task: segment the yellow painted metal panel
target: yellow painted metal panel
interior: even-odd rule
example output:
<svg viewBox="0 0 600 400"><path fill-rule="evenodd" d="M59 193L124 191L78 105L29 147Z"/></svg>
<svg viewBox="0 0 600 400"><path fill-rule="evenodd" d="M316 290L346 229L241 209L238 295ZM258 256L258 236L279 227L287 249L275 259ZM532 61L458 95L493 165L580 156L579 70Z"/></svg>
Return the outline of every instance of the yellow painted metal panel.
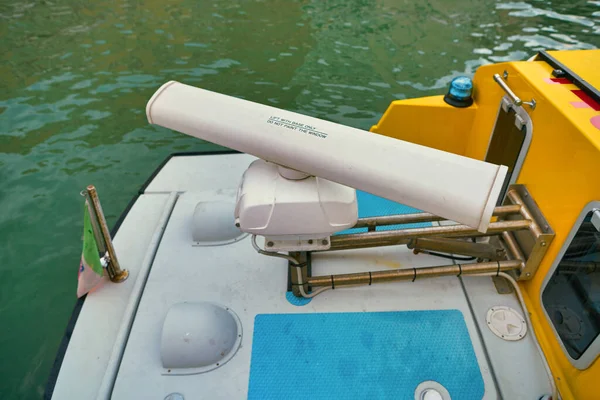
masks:
<svg viewBox="0 0 600 400"><path fill-rule="evenodd" d="M476 109L476 105L466 108L454 108L443 101L443 95L430 97L393 101L378 123L371 128L373 132L461 155L465 154L466 146Z"/></svg>
<svg viewBox="0 0 600 400"><path fill-rule="evenodd" d="M573 85L550 84L547 79L551 69L545 62L516 63L515 66L533 92L540 100L535 110L531 112L534 128L532 144L517 182L526 184L557 235L534 278L524 286L530 300L529 310L540 318L535 327L538 331L543 331L548 338L543 345L545 353L554 353L552 369L563 374L562 380L557 382L565 399L570 391L574 399L593 399L596 395L590 376L600 377L600 364L597 359L586 371L581 371L572 366L561 347L542 309L541 300L541 290L542 284L555 258L584 206L591 201L600 199L600 180L598 176L600 169L600 130L592 125L591 119L600 113L590 108L576 108L572 103L581 100L570 91L578 88ZM570 387L568 392L564 386Z"/></svg>
<svg viewBox="0 0 600 400"><path fill-rule="evenodd" d="M591 201L600 199L600 130L591 123L600 113L589 107L581 108L576 105L581 100L571 91L579 89L573 84L559 84L551 80L552 67L543 61L506 63L481 67L474 77L478 109L467 146L467 155L477 158L484 158L503 91L493 80L493 75L508 72L507 84L523 101L536 100L536 109L524 106L533 121L533 132L531 144L516 183L525 184L557 234L533 280L521 284L524 291L534 327L540 338L541 345L557 378L556 382L563 399L595 399L598 393L594 388L600 376L600 363L598 359L584 371L577 370L567 358L542 308L541 301L541 291L542 285L559 251L563 245L577 217L585 205Z"/></svg>
<svg viewBox="0 0 600 400"><path fill-rule="evenodd" d="M571 51L549 51L548 53L555 58L598 90L600 90L600 51L596 50L575 50Z"/></svg>

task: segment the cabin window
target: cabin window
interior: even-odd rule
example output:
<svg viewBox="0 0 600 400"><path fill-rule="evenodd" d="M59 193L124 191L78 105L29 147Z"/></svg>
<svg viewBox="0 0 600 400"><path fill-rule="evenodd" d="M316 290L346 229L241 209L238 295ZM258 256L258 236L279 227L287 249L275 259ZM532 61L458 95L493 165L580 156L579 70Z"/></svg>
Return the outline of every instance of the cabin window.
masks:
<svg viewBox="0 0 600 400"><path fill-rule="evenodd" d="M557 257L559 261L550 277L547 281L542 293L542 302L545 310L565 350L573 361L586 358L585 365L578 365L574 363L578 368L586 368L593 360L600 351L600 202L595 202L584 209L563 248Z"/></svg>
<svg viewBox="0 0 600 400"><path fill-rule="evenodd" d="M508 166L508 170L500 196L497 205L501 205L509 185L515 183L521 168L531 140L532 128L531 120L525 110L521 107L517 107L512 104L508 98L503 98L499 110L496 122L491 136L486 155L485 161L495 164Z"/></svg>

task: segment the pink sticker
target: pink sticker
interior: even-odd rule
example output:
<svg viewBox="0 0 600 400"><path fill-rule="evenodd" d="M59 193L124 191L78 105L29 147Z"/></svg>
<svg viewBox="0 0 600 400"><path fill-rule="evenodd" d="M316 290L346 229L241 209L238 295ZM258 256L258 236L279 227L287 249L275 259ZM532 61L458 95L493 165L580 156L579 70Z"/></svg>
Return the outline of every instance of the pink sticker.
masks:
<svg viewBox="0 0 600 400"><path fill-rule="evenodd" d="M561 83L557 82L554 81L550 78L544 78L544 80L546 83L553 84L559 84Z"/></svg>
<svg viewBox="0 0 600 400"><path fill-rule="evenodd" d="M586 102L582 101L577 101L575 102L571 102L570 104L576 108L591 108Z"/></svg>
<svg viewBox="0 0 600 400"><path fill-rule="evenodd" d="M595 127L600 130L600 115L596 115L590 119L590 121L594 127Z"/></svg>

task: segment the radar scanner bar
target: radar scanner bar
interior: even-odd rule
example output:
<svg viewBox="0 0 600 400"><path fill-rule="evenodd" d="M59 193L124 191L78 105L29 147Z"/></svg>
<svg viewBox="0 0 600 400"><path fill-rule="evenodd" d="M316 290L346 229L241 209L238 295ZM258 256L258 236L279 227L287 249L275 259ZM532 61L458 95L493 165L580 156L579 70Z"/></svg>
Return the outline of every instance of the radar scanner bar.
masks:
<svg viewBox="0 0 600 400"><path fill-rule="evenodd" d="M158 89L147 104L146 112L149 122L252 155L289 168L326 179L400 203L414 207L486 232L507 172L507 167L496 165L354 128L201 89L171 80Z"/></svg>

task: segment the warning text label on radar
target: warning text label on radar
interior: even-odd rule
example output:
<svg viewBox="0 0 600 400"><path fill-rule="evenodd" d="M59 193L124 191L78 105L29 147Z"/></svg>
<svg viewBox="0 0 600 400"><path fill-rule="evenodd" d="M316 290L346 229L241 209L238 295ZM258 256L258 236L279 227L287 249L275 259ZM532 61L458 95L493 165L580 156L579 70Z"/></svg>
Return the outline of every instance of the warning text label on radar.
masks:
<svg viewBox="0 0 600 400"><path fill-rule="evenodd" d="M329 134L319 131L313 126L290 120L278 117L272 116L267 120L267 123L277 126L282 127L321 138L326 138Z"/></svg>

